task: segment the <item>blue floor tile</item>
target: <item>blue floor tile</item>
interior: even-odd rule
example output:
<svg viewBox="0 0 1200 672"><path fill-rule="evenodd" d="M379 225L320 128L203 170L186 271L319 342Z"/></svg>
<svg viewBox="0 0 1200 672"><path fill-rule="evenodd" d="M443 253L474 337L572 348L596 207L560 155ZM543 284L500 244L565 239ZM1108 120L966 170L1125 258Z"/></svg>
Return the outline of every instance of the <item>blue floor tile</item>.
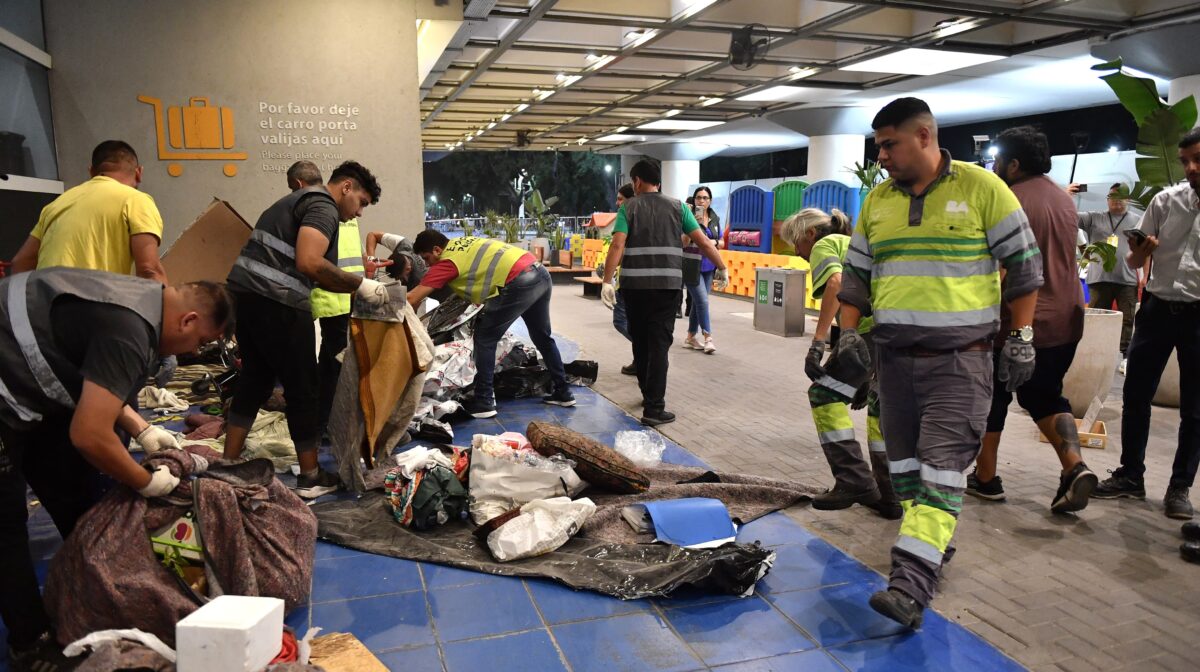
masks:
<svg viewBox="0 0 1200 672"><path fill-rule="evenodd" d="M505 581L471 585L450 589L429 591L428 597L439 639L444 642L528 630L543 626L521 580L512 579Z"/></svg>
<svg viewBox="0 0 1200 672"><path fill-rule="evenodd" d="M652 610L648 600L623 600L589 591L577 591L563 585L547 581L529 580L527 584L535 601L547 623L553 624L633 613L644 613Z"/></svg>
<svg viewBox="0 0 1200 672"><path fill-rule="evenodd" d="M721 672L846 672L843 668L826 653L819 650L813 650L804 652L769 658L765 658L712 668Z"/></svg>
<svg viewBox="0 0 1200 672"><path fill-rule="evenodd" d="M800 524L781 512L775 512L757 519L740 527L737 536L737 541L743 543L758 541L765 546L776 546L786 544L802 544L814 539L814 535L807 530Z"/></svg>
<svg viewBox="0 0 1200 672"><path fill-rule="evenodd" d="M764 600L756 596L740 600L674 609L665 612L667 618L685 642L710 666L732 663L760 657L786 654L814 649L817 645Z"/></svg>
<svg viewBox="0 0 1200 672"><path fill-rule="evenodd" d="M672 609L687 608L718 603L736 601L744 598L737 595L725 593L715 593L687 587L675 591L668 597L652 598L653 602L662 609Z"/></svg>
<svg viewBox="0 0 1200 672"><path fill-rule="evenodd" d="M474 672L485 669L489 672L524 672L528 671L549 672L566 669L548 633L544 629L501 637L454 642L444 645L447 672Z"/></svg>
<svg viewBox="0 0 1200 672"><path fill-rule="evenodd" d="M783 545L774 549L777 553L776 562L768 574L759 584L759 590L767 594L815 588L846 583L868 583L881 586L884 582L883 577L819 538L814 537L803 543Z"/></svg>
<svg viewBox="0 0 1200 672"><path fill-rule="evenodd" d="M495 417L491 418L476 419L467 416L465 420L457 420L451 424L454 434L454 444L463 446L470 445L471 439L474 434L487 434L491 435L498 434L504 431L501 425Z"/></svg>
<svg viewBox="0 0 1200 672"><path fill-rule="evenodd" d="M390 670L399 671L426 672L440 672L443 668L437 646L422 646L415 648L405 649L376 654L377 658Z"/></svg>
<svg viewBox="0 0 1200 672"><path fill-rule="evenodd" d="M420 563L427 590L437 590L454 587L477 584L520 583L520 579L512 577L495 575L441 565L426 563Z"/></svg>
<svg viewBox="0 0 1200 672"><path fill-rule="evenodd" d="M864 584L844 584L844 585L813 590L789 592L770 596L771 600L779 610L801 626L825 648L856 641L900 634L905 631L903 627L872 610L868 603L871 594L884 586Z"/></svg>
<svg viewBox="0 0 1200 672"><path fill-rule="evenodd" d="M303 637L310 626L310 606L306 604L291 611L285 618L285 624L289 626L294 630L295 634L298 639Z"/></svg>
<svg viewBox="0 0 1200 672"><path fill-rule="evenodd" d="M422 588L420 575L415 562L378 555L362 553L323 561L314 564L313 590L311 599L315 603L418 590Z"/></svg>
<svg viewBox="0 0 1200 672"><path fill-rule="evenodd" d="M315 547L314 560L318 561L363 554L363 551L342 546L318 540Z"/></svg>
<svg viewBox="0 0 1200 672"><path fill-rule="evenodd" d="M319 604L314 604L312 608L312 622L314 626L323 628L324 632L351 632L372 651L376 651L434 643L434 635L429 620L424 594L419 591L407 593Z"/></svg>
<svg viewBox="0 0 1200 672"><path fill-rule="evenodd" d="M668 464L698 467L706 469L710 468L708 464L672 442L668 442L663 454L663 462Z"/></svg>
<svg viewBox="0 0 1200 672"><path fill-rule="evenodd" d="M987 670L991 672L1020 671L1024 668L963 627L948 621L935 613L927 611L924 626L920 632L850 643L828 649L830 654L851 670L866 672L900 672L932 670Z"/></svg>
<svg viewBox="0 0 1200 672"><path fill-rule="evenodd" d="M575 672L642 672L648 670L664 672L679 672L704 669L702 664L658 615L637 614L561 625L551 627L556 639Z"/></svg>

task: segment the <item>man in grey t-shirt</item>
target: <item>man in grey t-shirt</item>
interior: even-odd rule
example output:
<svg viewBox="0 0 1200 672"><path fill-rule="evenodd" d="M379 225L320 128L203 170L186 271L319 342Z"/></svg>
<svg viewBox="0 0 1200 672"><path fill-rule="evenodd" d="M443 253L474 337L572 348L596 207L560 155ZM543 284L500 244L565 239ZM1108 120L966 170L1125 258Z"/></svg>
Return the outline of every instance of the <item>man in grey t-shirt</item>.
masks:
<svg viewBox="0 0 1200 672"><path fill-rule="evenodd" d="M1088 243L1107 242L1116 246L1118 263L1112 271L1106 272L1100 263L1091 263L1087 269L1087 280L1090 297L1089 308L1111 309L1114 301L1123 316L1123 322L1120 349L1123 360L1132 335L1134 315L1137 302L1138 271L1121 262L1129 253L1128 241L1124 232L1138 227L1141 216L1128 210L1127 201L1119 196L1119 184L1113 184L1109 192L1107 212L1079 212L1079 227L1087 236ZM1067 191L1074 193L1075 184L1070 186Z"/></svg>

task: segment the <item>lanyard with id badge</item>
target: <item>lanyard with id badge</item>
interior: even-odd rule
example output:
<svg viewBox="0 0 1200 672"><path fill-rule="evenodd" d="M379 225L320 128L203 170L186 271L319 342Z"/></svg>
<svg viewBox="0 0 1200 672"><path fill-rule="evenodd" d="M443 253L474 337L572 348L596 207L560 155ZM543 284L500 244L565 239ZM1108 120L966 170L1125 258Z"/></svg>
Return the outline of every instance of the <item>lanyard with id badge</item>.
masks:
<svg viewBox="0 0 1200 672"><path fill-rule="evenodd" d="M1106 238L1106 243L1114 248L1118 247L1119 239L1117 233L1119 227L1127 216L1128 213L1123 214L1120 220L1113 224L1111 213L1108 213L1108 218L1110 225L1112 228L1111 234Z"/></svg>

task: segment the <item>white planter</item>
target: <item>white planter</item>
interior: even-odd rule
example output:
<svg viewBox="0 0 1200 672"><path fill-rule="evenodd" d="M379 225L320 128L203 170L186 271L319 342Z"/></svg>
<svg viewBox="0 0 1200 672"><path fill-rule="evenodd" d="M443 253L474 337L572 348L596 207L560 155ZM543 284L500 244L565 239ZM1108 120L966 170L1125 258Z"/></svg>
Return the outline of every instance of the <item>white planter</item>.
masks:
<svg viewBox="0 0 1200 672"><path fill-rule="evenodd" d="M541 258L545 263L549 263L550 259L550 251L551 247L549 239L544 237L535 237L530 244L530 251L536 255L535 249L539 247L544 248Z"/></svg>
<svg viewBox="0 0 1200 672"><path fill-rule="evenodd" d="M1173 350L1162 374L1161 379L1152 403L1159 406L1178 408L1180 404L1180 369L1177 357L1177 352Z"/></svg>
<svg viewBox="0 0 1200 672"><path fill-rule="evenodd" d="M1117 311L1087 308L1085 312L1085 319L1083 336L1077 347L1073 362L1063 380L1063 396L1070 402L1073 414L1077 419L1085 414L1093 398L1098 397L1104 400L1111 388L1117 367L1123 315Z"/></svg>

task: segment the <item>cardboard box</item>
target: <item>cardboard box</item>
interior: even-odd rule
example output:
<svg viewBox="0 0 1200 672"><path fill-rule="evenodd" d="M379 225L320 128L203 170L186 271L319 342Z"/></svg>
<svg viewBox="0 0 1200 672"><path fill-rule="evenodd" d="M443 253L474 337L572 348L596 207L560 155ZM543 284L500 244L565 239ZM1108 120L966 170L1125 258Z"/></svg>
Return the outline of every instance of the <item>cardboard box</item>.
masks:
<svg viewBox="0 0 1200 672"><path fill-rule="evenodd" d="M244 219L225 201L214 199L207 209L175 240L162 256L162 262L171 286L201 280L224 282L242 248L249 239L253 227Z"/></svg>
<svg viewBox="0 0 1200 672"><path fill-rule="evenodd" d="M354 635L346 633L335 633L315 638L312 642L310 664L318 665L330 672L387 672L388 668L363 645Z"/></svg>
<svg viewBox="0 0 1200 672"><path fill-rule="evenodd" d="M285 601L276 598L223 595L212 600L176 623L177 672L256 672L265 668L281 649Z"/></svg>
<svg viewBox="0 0 1200 672"><path fill-rule="evenodd" d="M1094 448L1102 450L1106 448L1108 438L1105 423L1099 420L1095 421L1089 431L1086 432L1082 430L1082 419L1075 419L1081 448ZM1039 431L1039 441L1045 443L1049 443L1047 437Z"/></svg>

